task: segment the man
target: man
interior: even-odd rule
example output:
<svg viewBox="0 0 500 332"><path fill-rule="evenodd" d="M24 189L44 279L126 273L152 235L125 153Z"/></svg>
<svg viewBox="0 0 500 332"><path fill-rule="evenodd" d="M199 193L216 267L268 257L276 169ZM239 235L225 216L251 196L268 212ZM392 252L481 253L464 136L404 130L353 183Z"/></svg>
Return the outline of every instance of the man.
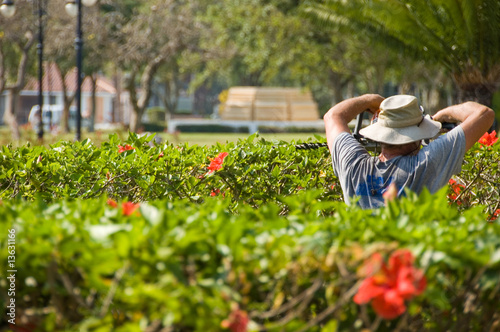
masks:
<svg viewBox="0 0 500 332"><path fill-rule="evenodd" d="M468 102L448 107L436 113L433 117L423 115L416 97L407 95L397 95L385 99L377 94L368 94L346 100L332 107L324 116L325 126L328 146L332 155L333 167L342 187L345 202L349 204L352 198L358 199L358 204L363 208L377 208L384 205L383 195L391 184L395 184L399 197L406 187L419 194L425 186L432 194L448 183L452 175L460 172L465 153L492 125L494 118L494 111L483 105L473 102ZM363 111L368 111L378 116L375 122L360 131L360 134L371 140L381 143L381 154L377 157L372 157L366 150L350 133L348 123ZM460 123L454 129L432 141L421 149L421 140L433 138L439 134L442 122Z"/></svg>

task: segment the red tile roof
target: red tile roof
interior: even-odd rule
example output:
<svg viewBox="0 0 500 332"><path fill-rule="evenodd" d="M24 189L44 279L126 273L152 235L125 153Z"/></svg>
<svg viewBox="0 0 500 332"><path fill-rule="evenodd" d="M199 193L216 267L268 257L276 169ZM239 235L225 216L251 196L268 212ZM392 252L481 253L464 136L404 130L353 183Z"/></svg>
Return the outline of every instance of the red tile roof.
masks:
<svg viewBox="0 0 500 332"><path fill-rule="evenodd" d="M56 64L52 63L44 63L44 73L42 83L43 91L61 92L63 91L62 86L62 82L59 70ZM114 94L117 92L112 81L104 76L98 75L97 86L97 93L104 92ZM76 68L66 75L65 80L68 92L72 92L76 90L76 84L77 72ZM31 77L28 81L24 88L25 91L38 91L39 87L39 83L38 78ZM87 76L83 82L81 92L91 92L92 86L92 82Z"/></svg>

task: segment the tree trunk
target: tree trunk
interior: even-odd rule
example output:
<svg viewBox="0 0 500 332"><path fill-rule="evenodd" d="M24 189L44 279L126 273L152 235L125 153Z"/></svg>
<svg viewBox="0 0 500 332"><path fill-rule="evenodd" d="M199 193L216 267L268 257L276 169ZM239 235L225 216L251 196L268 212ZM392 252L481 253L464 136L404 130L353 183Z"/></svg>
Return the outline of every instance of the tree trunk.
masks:
<svg viewBox="0 0 500 332"><path fill-rule="evenodd" d="M370 70L366 70L363 76L365 81L366 86L368 91L375 92L377 88L377 78L375 74L372 69L368 69Z"/></svg>
<svg viewBox="0 0 500 332"><path fill-rule="evenodd" d="M356 89L355 88L355 84L354 80L350 80L347 82L347 86L346 93L347 98L351 98L355 96Z"/></svg>
<svg viewBox="0 0 500 332"><path fill-rule="evenodd" d="M422 92L421 102L424 107L427 114L433 115L440 110L448 106L446 93L447 94L446 88L447 86L446 77L444 71L440 71L436 72L428 72L432 75L424 75L428 83Z"/></svg>
<svg viewBox="0 0 500 332"><path fill-rule="evenodd" d="M24 85L28 62L29 58L28 53L35 41L34 36L30 35L30 37L26 43L21 47L22 53L21 55L17 72L17 82L10 86L6 86L5 89L10 91L10 97L9 102L4 115L4 121L9 124L11 131L12 138L15 140L20 140L20 135L19 128L16 117L17 111L19 94Z"/></svg>
<svg viewBox="0 0 500 332"><path fill-rule="evenodd" d="M124 112L122 108L122 100L121 96L122 90L122 77L121 70L116 66L114 66L114 73L113 80L115 83L116 91L116 95L113 112L112 117L112 122L115 123L120 122L124 122L125 120Z"/></svg>
<svg viewBox="0 0 500 332"><path fill-rule="evenodd" d="M142 117L144 112L144 108L137 107L137 105L133 105L133 110L130 115L130 119L129 130L136 133L141 132L143 131L142 126Z"/></svg>
<svg viewBox="0 0 500 332"><path fill-rule="evenodd" d="M493 95L497 90L499 85L498 84L500 77L500 71L493 70L485 76L478 68L469 67L462 70L462 71L453 73L453 78L455 83L458 88L458 102L473 101L477 102L491 108L493 99Z"/></svg>
<svg viewBox="0 0 500 332"><path fill-rule="evenodd" d="M18 94L13 93L13 89L9 89L9 97L6 109L3 118L4 122L8 124L11 132L12 140L16 141L20 140L20 133L18 124L16 118L15 110L17 107L17 102Z"/></svg>
<svg viewBox="0 0 500 332"><path fill-rule="evenodd" d="M90 76L92 84L91 105L90 119L89 123L88 132L94 132L95 121L96 109L96 100L97 80L98 80L97 75L94 74Z"/></svg>
<svg viewBox="0 0 500 332"><path fill-rule="evenodd" d="M149 63L147 65L142 74L140 87L141 89L141 93L140 98L137 94L135 84L135 79L137 72L137 68L132 70L128 81L126 87L130 95L130 100L133 108L130 120L129 130L132 132L136 132L141 129L142 120L142 116L152 93L152 85L154 76L160 65L165 61L165 57L163 56L159 56Z"/></svg>
<svg viewBox="0 0 500 332"><path fill-rule="evenodd" d="M166 122L170 121L171 117L175 112L177 108L180 95L180 90L181 82L179 76L179 69L177 64L174 61L171 66L172 70L172 75L170 79L166 79L164 83L164 93L162 97L162 101L165 107L165 120Z"/></svg>
<svg viewBox="0 0 500 332"><path fill-rule="evenodd" d="M70 131L69 124L69 113L70 107L73 102L75 98L76 92L71 95L68 95L67 87L65 79L67 73L63 73L60 69L57 72L59 73L61 82L62 82L63 98L64 104L60 125L60 129L62 133L67 133Z"/></svg>
<svg viewBox="0 0 500 332"><path fill-rule="evenodd" d="M493 95L495 91L495 84L489 83L465 83L457 82L458 90L458 102L474 101L489 107L493 106L492 105Z"/></svg>
<svg viewBox="0 0 500 332"><path fill-rule="evenodd" d="M172 113L173 115L177 107L180 94L179 82L176 78L172 78L172 82L165 82L165 86L164 95L162 96L162 100L165 107L165 121L167 122L171 120Z"/></svg>
<svg viewBox="0 0 500 332"><path fill-rule="evenodd" d="M0 96L3 92L6 84L5 73L5 60L3 48L2 38L0 38Z"/></svg>
<svg viewBox="0 0 500 332"><path fill-rule="evenodd" d="M333 91L333 96L332 105L339 103L343 100L343 94L342 75L336 72L332 71L330 71L329 79L331 87L332 87Z"/></svg>
<svg viewBox="0 0 500 332"><path fill-rule="evenodd" d="M458 89L458 102L460 103L468 101L474 101L489 107L492 107L493 101L493 96L498 87L498 78L491 74L489 77L485 77L477 70L472 69L472 70L454 74L454 81ZM490 132L496 129L497 124L496 119L489 130Z"/></svg>
<svg viewBox="0 0 500 332"><path fill-rule="evenodd" d="M376 64L375 67L376 91L377 94L383 95L384 93L384 89L386 72L386 68L385 64Z"/></svg>

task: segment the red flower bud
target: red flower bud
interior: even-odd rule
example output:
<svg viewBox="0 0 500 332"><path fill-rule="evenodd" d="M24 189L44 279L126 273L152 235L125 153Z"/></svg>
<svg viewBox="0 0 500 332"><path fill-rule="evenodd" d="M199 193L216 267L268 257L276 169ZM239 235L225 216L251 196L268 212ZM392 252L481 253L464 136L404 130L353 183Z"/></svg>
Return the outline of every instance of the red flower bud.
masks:
<svg viewBox="0 0 500 332"><path fill-rule="evenodd" d="M228 154L227 152L222 152L215 158L210 158L211 162L209 166L208 165L209 172L207 173L213 173L213 172L222 168L222 165L225 158Z"/></svg>
<svg viewBox="0 0 500 332"><path fill-rule="evenodd" d="M121 153L126 151L135 149L135 148L128 144L127 144L124 146L118 145L118 152Z"/></svg>

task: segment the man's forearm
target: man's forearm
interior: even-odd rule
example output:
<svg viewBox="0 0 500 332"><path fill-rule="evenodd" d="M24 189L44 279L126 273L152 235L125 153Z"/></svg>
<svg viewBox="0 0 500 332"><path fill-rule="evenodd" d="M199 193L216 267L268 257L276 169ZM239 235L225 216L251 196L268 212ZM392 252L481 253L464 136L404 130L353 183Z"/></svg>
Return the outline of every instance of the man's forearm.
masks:
<svg viewBox="0 0 500 332"><path fill-rule="evenodd" d="M480 116L482 112L486 111L487 108L483 105L475 102L470 101L460 104L454 105L447 107L436 113L433 117L434 120L441 122L447 122L454 123L463 122L467 120L471 116Z"/></svg>
<svg viewBox="0 0 500 332"><path fill-rule="evenodd" d="M345 100L332 107L324 116L326 136L329 148L332 150L332 145L335 138L340 134L344 132L350 132L348 125L349 122L362 112L367 110L374 113L380 108L380 103L385 99L379 95L373 94L369 94Z"/></svg>
<svg viewBox="0 0 500 332"><path fill-rule="evenodd" d="M334 118L338 121L342 121L346 125L358 115L364 111L369 111L372 113L376 112L384 98L379 95L375 94L366 94L361 96L345 100L337 104L331 108L325 116L325 120L328 117Z"/></svg>
<svg viewBox="0 0 500 332"><path fill-rule="evenodd" d="M450 122L455 123L460 122L460 125L464 131L466 143L466 150L472 147L475 143L491 126L494 120L495 115L493 110L481 104L474 102L467 102L462 104L450 106L436 113L433 117L434 120L441 122Z"/></svg>

